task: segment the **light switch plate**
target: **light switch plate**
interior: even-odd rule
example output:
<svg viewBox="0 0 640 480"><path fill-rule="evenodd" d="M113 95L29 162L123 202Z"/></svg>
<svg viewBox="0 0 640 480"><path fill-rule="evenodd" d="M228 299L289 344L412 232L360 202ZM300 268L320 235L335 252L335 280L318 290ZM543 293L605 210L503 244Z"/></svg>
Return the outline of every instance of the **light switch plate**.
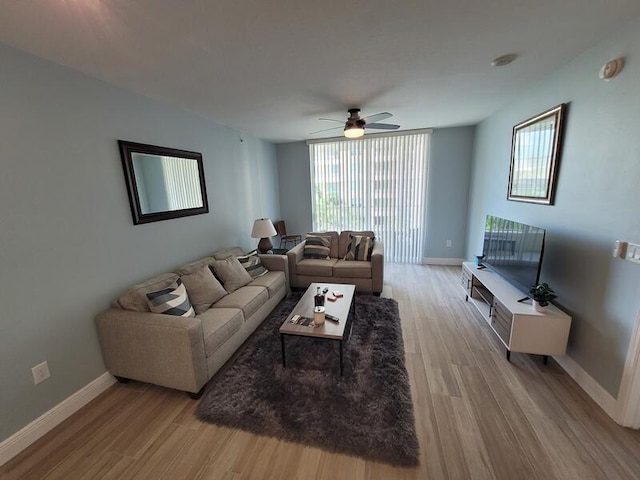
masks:
<svg viewBox="0 0 640 480"><path fill-rule="evenodd" d="M640 263L640 245L631 243L628 243L626 250L625 259L626 260L636 263Z"/></svg>

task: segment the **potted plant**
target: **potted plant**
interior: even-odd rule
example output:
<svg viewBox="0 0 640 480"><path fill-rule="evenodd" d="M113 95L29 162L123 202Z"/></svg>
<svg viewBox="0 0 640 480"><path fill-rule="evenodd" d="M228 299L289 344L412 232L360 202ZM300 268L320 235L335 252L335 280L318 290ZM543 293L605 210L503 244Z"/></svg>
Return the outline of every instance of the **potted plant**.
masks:
<svg viewBox="0 0 640 480"><path fill-rule="evenodd" d="M539 312L544 311L544 307L545 307L556 297L555 293L547 283L543 283L532 286L529 290L529 295L532 296L534 309Z"/></svg>

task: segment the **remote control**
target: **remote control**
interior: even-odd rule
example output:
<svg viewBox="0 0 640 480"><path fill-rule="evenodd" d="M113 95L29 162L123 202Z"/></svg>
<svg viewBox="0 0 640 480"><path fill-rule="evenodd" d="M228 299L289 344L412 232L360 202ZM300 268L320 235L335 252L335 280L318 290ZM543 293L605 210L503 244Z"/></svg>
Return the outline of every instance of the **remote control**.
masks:
<svg viewBox="0 0 640 480"><path fill-rule="evenodd" d="M329 314L325 314L325 317L326 319L336 323L339 323L339 318L338 318L334 316Z"/></svg>

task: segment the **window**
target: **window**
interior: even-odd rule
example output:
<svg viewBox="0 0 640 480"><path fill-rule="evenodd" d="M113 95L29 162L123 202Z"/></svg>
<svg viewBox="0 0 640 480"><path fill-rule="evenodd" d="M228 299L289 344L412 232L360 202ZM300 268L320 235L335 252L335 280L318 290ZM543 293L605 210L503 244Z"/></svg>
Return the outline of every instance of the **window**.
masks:
<svg viewBox="0 0 640 480"><path fill-rule="evenodd" d="M385 246L385 260L392 262L420 263L422 259L425 234L425 213L429 136L428 130L404 134L370 135L358 140L318 141L309 142L311 170L313 231L332 230L372 230Z"/></svg>

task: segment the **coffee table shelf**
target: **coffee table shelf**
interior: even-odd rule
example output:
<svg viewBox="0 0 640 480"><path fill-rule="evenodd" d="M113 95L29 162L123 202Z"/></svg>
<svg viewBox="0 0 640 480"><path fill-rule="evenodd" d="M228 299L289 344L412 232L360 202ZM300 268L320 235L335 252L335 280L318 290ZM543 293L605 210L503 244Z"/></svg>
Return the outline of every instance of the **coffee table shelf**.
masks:
<svg viewBox="0 0 640 480"><path fill-rule="evenodd" d="M352 323L355 318L355 309L353 300L355 291L355 285L320 283L312 283L308 288L303 296L292 310L279 331L281 338L283 364L286 368L285 336L288 335L318 338L340 342L340 373L343 374L343 344L350 336ZM339 298L334 302L325 301L325 313L336 317L341 321L337 323L327 320L322 325L314 327L291 324L290 321L294 315L299 315L304 317L313 318L314 298L318 286L322 290L328 287L328 293L339 291L343 293L343 297Z"/></svg>

